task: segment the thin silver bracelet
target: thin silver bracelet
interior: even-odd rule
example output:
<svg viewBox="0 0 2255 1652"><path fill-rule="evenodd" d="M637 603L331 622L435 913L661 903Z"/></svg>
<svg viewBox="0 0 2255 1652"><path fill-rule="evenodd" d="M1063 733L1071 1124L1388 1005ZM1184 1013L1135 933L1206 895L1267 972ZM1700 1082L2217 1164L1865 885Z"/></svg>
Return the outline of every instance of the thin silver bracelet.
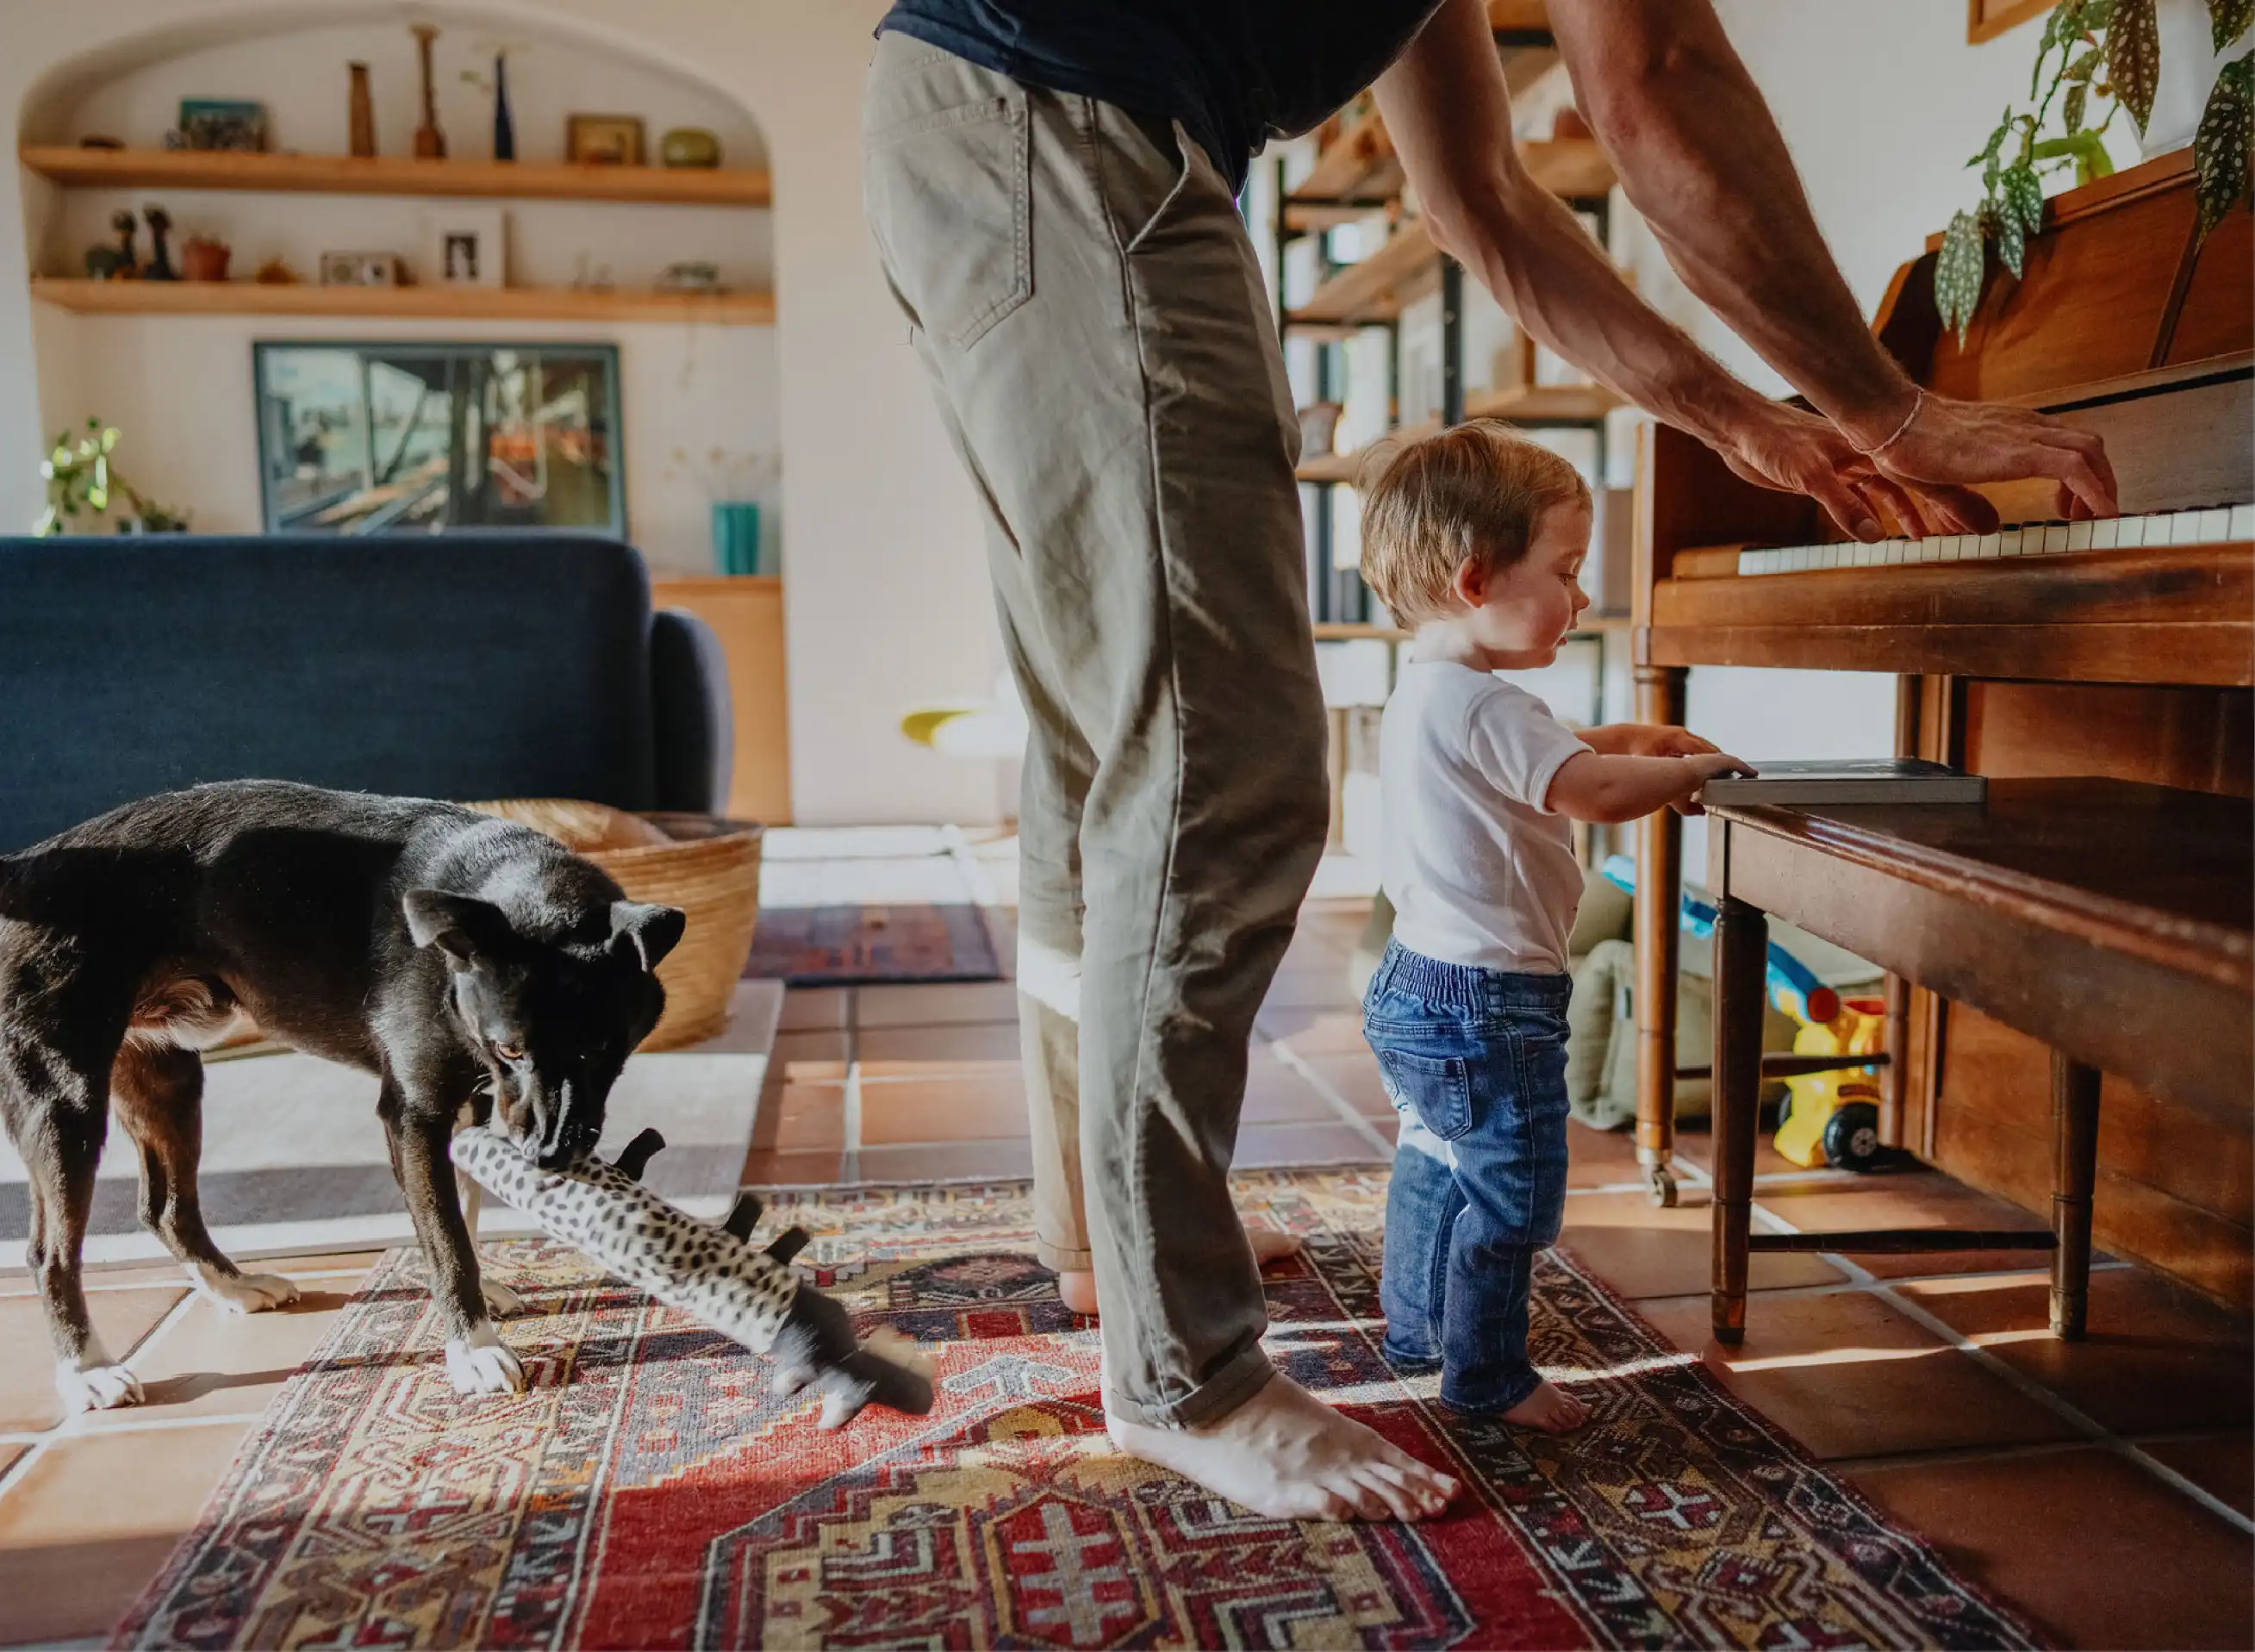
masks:
<svg viewBox="0 0 2255 1652"><path fill-rule="evenodd" d="M1868 457L1876 457L1900 441L1908 432L1928 400L1928 394L1921 386L1914 386L1914 394L1913 405L1893 433L1877 445L1866 447L1859 446L1858 450Z"/></svg>

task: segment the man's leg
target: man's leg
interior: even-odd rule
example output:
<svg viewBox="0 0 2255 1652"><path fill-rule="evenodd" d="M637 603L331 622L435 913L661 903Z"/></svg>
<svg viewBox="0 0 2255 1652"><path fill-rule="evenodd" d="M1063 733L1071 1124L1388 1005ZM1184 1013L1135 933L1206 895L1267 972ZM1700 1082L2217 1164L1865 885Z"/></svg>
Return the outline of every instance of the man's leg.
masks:
<svg viewBox="0 0 2255 1652"><path fill-rule="evenodd" d="M970 469L1013 556L997 557L997 587L1015 632L1096 759L1081 818L1080 1130L1091 1251L1102 1297L1107 1412L1121 1444L1254 1507L1282 1515L1436 1512L1453 1486L1272 1374L1258 1344L1266 1324L1254 1257L1229 1199L1226 1176L1240 1107L1251 1020L1283 950L1324 836L1323 728L1304 608L1289 404L1249 247L1225 186L1197 151L1091 100L1050 96L889 35L880 46L864 130L870 222Z"/></svg>

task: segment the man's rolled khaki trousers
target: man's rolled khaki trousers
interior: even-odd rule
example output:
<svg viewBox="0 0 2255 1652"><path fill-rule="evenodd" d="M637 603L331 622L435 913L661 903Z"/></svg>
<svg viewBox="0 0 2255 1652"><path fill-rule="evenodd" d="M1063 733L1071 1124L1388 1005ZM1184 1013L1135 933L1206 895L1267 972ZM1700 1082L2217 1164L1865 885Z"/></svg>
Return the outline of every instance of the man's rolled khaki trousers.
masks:
<svg viewBox="0 0 2255 1652"><path fill-rule="evenodd" d="M1020 989L1043 1259L1053 1268L1093 1269L1101 1299L1106 1403L1113 1413L1161 1426L1191 1426L1228 1413L1268 1379L1261 1282L1227 1187L1254 1016L1284 950L1325 837L1324 724L1306 611L1294 411L1256 260L1224 179L1180 127L1016 82L911 39L889 33L879 42L864 115L866 211L885 268L986 515L1002 634L1031 724L1021 805Z"/></svg>

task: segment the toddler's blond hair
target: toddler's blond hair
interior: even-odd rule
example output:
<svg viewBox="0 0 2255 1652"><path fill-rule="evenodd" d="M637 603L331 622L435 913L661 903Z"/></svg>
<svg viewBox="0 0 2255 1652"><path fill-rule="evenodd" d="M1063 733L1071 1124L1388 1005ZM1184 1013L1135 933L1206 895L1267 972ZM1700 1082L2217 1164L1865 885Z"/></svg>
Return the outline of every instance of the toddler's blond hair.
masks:
<svg viewBox="0 0 2255 1652"><path fill-rule="evenodd" d="M1492 574L1524 558L1543 513L1562 504L1591 503L1588 485L1568 461L1496 420L1474 419L1418 439L1380 444L1362 467L1357 484L1361 494L1361 576L1398 622L1408 626L1454 613L1459 605L1452 592L1457 570L1467 559L1480 561Z"/></svg>

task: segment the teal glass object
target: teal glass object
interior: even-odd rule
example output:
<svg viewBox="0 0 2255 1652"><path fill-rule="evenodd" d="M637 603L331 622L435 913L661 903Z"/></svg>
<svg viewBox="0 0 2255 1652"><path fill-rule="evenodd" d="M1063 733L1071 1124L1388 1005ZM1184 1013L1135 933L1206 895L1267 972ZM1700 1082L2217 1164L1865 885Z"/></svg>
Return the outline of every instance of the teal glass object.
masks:
<svg viewBox="0 0 2255 1652"><path fill-rule="evenodd" d="M713 535L715 563L718 571L724 575L748 575L760 573L761 517L757 502L723 502L712 506Z"/></svg>

